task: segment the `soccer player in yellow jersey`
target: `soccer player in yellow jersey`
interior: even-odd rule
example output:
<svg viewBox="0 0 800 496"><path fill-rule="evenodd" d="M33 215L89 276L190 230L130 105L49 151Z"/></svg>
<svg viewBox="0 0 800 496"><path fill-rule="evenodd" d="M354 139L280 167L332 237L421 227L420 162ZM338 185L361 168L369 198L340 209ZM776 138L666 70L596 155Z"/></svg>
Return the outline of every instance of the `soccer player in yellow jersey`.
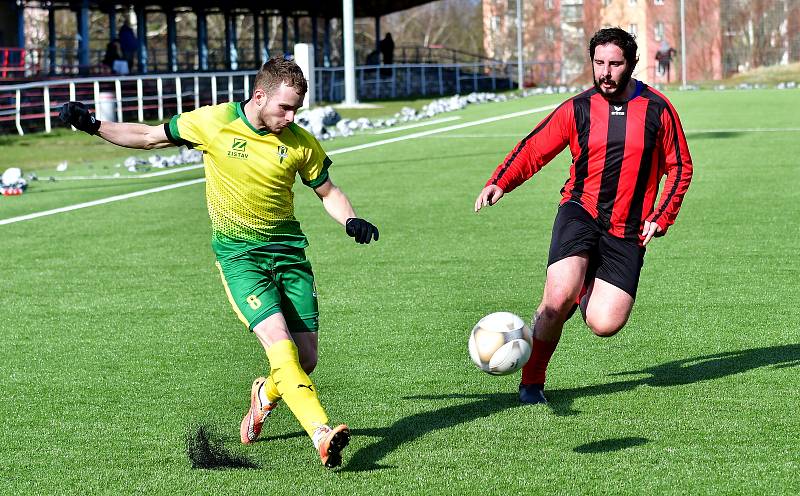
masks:
<svg viewBox="0 0 800 496"><path fill-rule="evenodd" d="M316 387L308 376L317 364L318 307L311 266L304 253L307 241L294 214L292 187L298 174L304 184L314 189L328 214L343 225L347 234L363 245L379 238L375 225L357 217L347 196L331 181L328 170L331 162L316 139L293 121L307 90L307 83L299 67L293 62L277 57L266 62L256 76L250 100L203 107L175 116L167 124L155 126L131 123L99 122L80 102L69 102L61 109L61 119L79 129L121 146L142 149L153 149L182 144L202 150L205 168L207 205L212 224L212 246L227 295L237 315L257 337L264 348L270 364L270 375L257 378L251 386L250 407L240 425L240 437L243 444L251 444L259 437L264 421L282 398L311 438L325 467L332 468L341 464L341 452L349 443L350 431L344 423L332 428L318 398Z"/></svg>

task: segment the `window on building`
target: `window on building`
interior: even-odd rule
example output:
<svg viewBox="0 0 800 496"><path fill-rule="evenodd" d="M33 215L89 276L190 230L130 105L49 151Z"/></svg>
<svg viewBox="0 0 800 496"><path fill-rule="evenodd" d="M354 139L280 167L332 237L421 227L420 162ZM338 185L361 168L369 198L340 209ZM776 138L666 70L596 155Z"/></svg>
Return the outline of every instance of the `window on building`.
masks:
<svg viewBox="0 0 800 496"><path fill-rule="evenodd" d="M545 0L545 5L546 9L551 10L554 8L554 0Z"/></svg>
<svg viewBox="0 0 800 496"><path fill-rule="evenodd" d="M655 41L661 41L664 37L664 23L661 21L659 21L655 23L654 28L654 37Z"/></svg>
<svg viewBox="0 0 800 496"><path fill-rule="evenodd" d="M628 0L629 5L633 5L632 6L637 4L637 0Z"/></svg>
<svg viewBox="0 0 800 496"><path fill-rule="evenodd" d="M497 31L499 27L499 17L497 16L492 16L490 20L491 30L493 32L497 32Z"/></svg>
<svg viewBox="0 0 800 496"><path fill-rule="evenodd" d="M629 33L635 36L636 34L637 36L638 29L637 24L630 24L629 27Z"/></svg>
<svg viewBox="0 0 800 496"><path fill-rule="evenodd" d="M555 31L553 27L551 26L545 26L544 31L544 36L546 41L551 42L555 40Z"/></svg>
<svg viewBox="0 0 800 496"><path fill-rule="evenodd" d="M664 0L654 0L654 5L664 5Z"/></svg>

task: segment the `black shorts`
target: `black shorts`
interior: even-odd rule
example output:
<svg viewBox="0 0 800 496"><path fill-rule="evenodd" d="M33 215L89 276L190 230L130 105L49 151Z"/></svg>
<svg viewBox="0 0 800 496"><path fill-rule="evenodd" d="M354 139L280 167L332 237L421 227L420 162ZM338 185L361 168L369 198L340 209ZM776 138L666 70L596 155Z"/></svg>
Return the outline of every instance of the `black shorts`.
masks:
<svg viewBox="0 0 800 496"><path fill-rule="evenodd" d="M562 259L584 253L589 256L589 265L585 280L589 283L596 277L621 289L635 299L645 252L645 248L637 242L616 237L610 234L577 203L569 201L559 207L553 228L548 262L548 266Z"/></svg>

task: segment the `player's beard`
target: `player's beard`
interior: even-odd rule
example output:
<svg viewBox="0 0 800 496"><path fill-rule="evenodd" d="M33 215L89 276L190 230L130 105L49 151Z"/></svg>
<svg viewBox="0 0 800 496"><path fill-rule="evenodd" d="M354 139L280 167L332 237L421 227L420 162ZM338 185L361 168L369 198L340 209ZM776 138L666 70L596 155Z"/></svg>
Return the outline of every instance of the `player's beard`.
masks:
<svg viewBox="0 0 800 496"><path fill-rule="evenodd" d="M614 83L613 79L609 77L600 77L599 79L593 74L594 85L596 89L600 94L609 99L614 99L621 96L625 91L632 77L632 70L627 70L621 75L620 80L616 85L615 89L610 93L605 93L602 89L601 85L605 82L609 82Z"/></svg>

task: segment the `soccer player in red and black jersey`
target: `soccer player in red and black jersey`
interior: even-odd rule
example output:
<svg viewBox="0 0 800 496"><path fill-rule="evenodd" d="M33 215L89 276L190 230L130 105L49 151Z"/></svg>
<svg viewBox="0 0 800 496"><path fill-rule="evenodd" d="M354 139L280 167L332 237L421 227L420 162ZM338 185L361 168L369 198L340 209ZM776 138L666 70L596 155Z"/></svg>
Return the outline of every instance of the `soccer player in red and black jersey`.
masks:
<svg viewBox="0 0 800 496"><path fill-rule="evenodd" d="M692 177L692 164L685 136L676 111L665 96L631 77L637 61L635 38L621 28L607 28L597 32L590 41L589 53L593 71L594 87L562 103L513 149L496 169L475 202L475 211L498 202L503 196L527 180L569 145L572 156L570 176L561 191L562 197L553 228L543 298L533 318L534 343L531 357L524 367L519 392L522 403L547 403L543 391L547 366L560 338L564 322L579 308L588 327L598 336L612 336L624 326L632 310L646 246L653 237L663 236L675 220ZM659 185L664 175L666 179L657 202Z"/></svg>

